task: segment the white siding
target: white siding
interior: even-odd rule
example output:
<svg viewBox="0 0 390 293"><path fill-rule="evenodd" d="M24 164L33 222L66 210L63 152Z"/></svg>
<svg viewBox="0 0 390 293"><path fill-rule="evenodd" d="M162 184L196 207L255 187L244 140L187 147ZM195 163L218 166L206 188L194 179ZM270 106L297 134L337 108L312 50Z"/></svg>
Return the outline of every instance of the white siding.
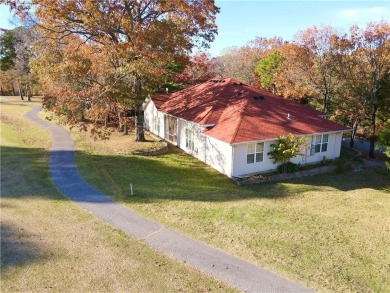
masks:
<svg viewBox="0 0 390 293"><path fill-rule="evenodd" d="M222 173L229 177L233 176L232 175L232 147L226 143L207 136L202 133L203 128L196 124L180 119L179 118L178 125L178 147L185 151L187 153L193 156L207 164ZM186 131L187 129L193 132L194 149L187 147L186 138Z"/></svg>
<svg viewBox="0 0 390 293"><path fill-rule="evenodd" d="M266 154L271 150L271 144L274 144L278 141L264 141L264 150L263 161L247 164L247 143L234 145L233 150L233 169L232 176L235 177L253 173L269 171L277 168L277 165L273 164L273 160ZM328 159L334 159L339 157L340 153L342 137L342 132L337 133L329 133L327 152L322 152L311 154L310 147L312 140L312 136L307 136L307 143L309 147L304 153L304 156L299 156L292 159L291 162L298 164L307 164L321 162L324 156Z"/></svg>
<svg viewBox="0 0 390 293"><path fill-rule="evenodd" d="M199 151L202 147L200 139L200 127L197 125L181 119L179 119L178 124L178 147L182 149L186 152L190 154L195 157L198 157ZM186 147L186 131L187 129L193 132L193 136L194 146L193 150L189 148Z"/></svg>
<svg viewBox="0 0 390 293"><path fill-rule="evenodd" d="M247 163L247 143L231 145L203 134L201 126L178 118L177 129L177 146L189 154L197 158L222 173L229 177L235 177L247 174L262 172L272 170L277 168L267 154L271 149L271 145L277 141L264 141L263 160L262 162ZM334 159L339 157L340 153L342 137L342 132L336 133L329 133L327 152L311 153L310 147L305 152L304 156L297 157L290 160L294 163L307 164L320 162L324 156L328 159ZM146 106L144 114L145 122L145 129L162 138L165 138L165 118L166 114L159 112L151 100ZM193 131L193 148L186 145L186 129ZM160 119L160 125L159 129L155 129L155 119ZM310 146L312 142L312 135L307 136L307 144Z"/></svg>
<svg viewBox="0 0 390 293"><path fill-rule="evenodd" d="M337 158L340 157L341 144L342 138L342 132L337 132L339 133L329 133L327 151L325 152L311 153L310 148L306 150L305 155L304 157L298 157L293 159L292 161L293 163L297 163L306 164L319 162L325 157L332 160ZM312 139L313 136L308 136L308 138L307 142L310 146Z"/></svg>
<svg viewBox="0 0 390 293"><path fill-rule="evenodd" d="M165 125L164 114L158 111L153 102L154 101L150 101L144 110L144 128L154 134L162 138L164 138L164 130ZM159 123L155 123L157 118L159 122ZM159 128L158 126L156 130L156 124L159 124Z"/></svg>
<svg viewBox="0 0 390 293"><path fill-rule="evenodd" d="M267 154L271 149L271 144L277 141L264 141L263 162L255 162L247 165L247 148L248 144L241 144L233 146L233 154L234 158L233 163L233 172L232 176L235 177L247 174L266 171L271 170L277 167L273 164L273 160L269 158Z"/></svg>
<svg viewBox="0 0 390 293"><path fill-rule="evenodd" d="M153 102L154 101L149 101L144 109L144 128L149 131L153 131L152 130L151 126L153 125L153 115L154 111L158 111L157 110Z"/></svg>
<svg viewBox="0 0 390 293"><path fill-rule="evenodd" d="M232 170L233 147L229 144L213 138L208 136L204 136L205 138L205 145L203 157L204 162L225 175L229 177L233 177Z"/></svg>

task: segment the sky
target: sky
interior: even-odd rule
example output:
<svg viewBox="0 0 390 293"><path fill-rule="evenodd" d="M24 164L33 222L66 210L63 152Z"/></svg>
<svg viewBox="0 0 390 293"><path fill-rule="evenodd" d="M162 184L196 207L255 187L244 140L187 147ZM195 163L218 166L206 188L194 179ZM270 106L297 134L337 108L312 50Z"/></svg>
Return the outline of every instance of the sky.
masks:
<svg viewBox="0 0 390 293"><path fill-rule="evenodd" d="M218 34L210 47L210 55L217 56L226 48L235 46L239 47L244 45L257 37L263 37L270 38L275 36L281 37L286 41L291 41L296 33L312 26L329 25L336 27L340 32L347 32L350 26L356 24L360 27L365 27L368 22L373 21L378 21L382 19L390 21L390 0L384 1L371 1L357 0L337 1L331 0L323 1L315 0L298 1L294 0L284 1L276 1L254 0L245 1L233 0L216 0L216 5L220 8L220 12L216 18L216 23L218 27ZM11 16L7 7L3 4L0 4L0 28L11 28L15 26L9 23Z"/></svg>
<svg viewBox="0 0 390 293"><path fill-rule="evenodd" d="M386 1L358 1L360 0L349 1L270 1L255 0L249 1L217 0L216 4L220 9L220 13L217 15L216 22L218 26L218 35L211 45L210 52L214 55L218 55L226 47L238 46L239 47L244 45L249 41L254 40L256 36L270 38L275 36L281 37L286 41L291 41L296 33L312 26L330 25L343 32L347 32L350 26L356 24L360 27L366 27L366 24L371 21L378 21L382 19L390 21L390 0Z"/></svg>

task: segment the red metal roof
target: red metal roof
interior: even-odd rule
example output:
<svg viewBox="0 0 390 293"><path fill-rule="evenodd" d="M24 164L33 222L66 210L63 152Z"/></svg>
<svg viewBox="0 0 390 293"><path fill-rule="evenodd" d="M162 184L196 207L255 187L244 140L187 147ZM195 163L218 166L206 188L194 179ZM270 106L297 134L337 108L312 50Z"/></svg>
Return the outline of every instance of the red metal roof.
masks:
<svg viewBox="0 0 390 293"><path fill-rule="evenodd" d="M285 135L291 133L295 135L305 135L318 133L349 130L347 128L334 122L318 117L325 114L311 108L259 89L243 84L236 80L229 78L210 80L206 82L172 94L166 101L161 103L161 95L151 98L158 109L163 112L201 125L216 125L203 131L210 136L228 143L237 143L273 139L280 135Z"/></svg>

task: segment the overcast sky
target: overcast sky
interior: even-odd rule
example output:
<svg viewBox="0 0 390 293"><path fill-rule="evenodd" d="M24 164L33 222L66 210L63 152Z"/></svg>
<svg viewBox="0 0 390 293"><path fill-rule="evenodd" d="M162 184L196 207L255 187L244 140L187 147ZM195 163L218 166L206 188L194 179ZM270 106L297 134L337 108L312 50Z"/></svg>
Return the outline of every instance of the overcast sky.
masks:
<svg viewBox="0 0 390 293"><path fill-rule="evenodd" d="M310 1L271 1L255 0L249 1L227 0L217 0L216 5L221 8L216 20L218 27L218 35L213 43L211 44L210 53L215 56L219 54L223 48L234 46L243 46L249 41L255 39L256 36L269 38L275 36L281 37L285 40L292 40L293 36L299 31L315 25L332 25L342 31L346 32L351 25L356 24L364 28L369 21L378 21L382 19L390 21L390 1L361 1L357 0L341 1L318 1L314 0ZM9 22L11 16L8 9L5 5L0 4L0 27L5 28L12 28L14 25Z"/></svg>

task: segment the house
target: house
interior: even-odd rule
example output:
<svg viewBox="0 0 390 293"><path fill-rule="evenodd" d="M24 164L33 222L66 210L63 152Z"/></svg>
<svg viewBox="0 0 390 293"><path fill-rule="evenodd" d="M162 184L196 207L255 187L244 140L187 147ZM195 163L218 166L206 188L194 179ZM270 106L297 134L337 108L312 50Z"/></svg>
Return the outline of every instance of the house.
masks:
<svg viewBox="0 0 390 293"><path fill-rule="evenodd" d="M305 150L302 157L292 158L293 163L308 164L318 162L324 158L331 159L339 158L343 132L348 131L345 127L326 119L325 114L308 107L256 88L249 86L231 78L225 79L213 79L171 94L161 94L153 96L145 105L145 129L175 145L229 177L237 177L253 173L258 173L278 168L267 154L272 149L271 144L276 143L277 136L291 133L297 136L307 136L307 142L311 147Z"/></svg>

